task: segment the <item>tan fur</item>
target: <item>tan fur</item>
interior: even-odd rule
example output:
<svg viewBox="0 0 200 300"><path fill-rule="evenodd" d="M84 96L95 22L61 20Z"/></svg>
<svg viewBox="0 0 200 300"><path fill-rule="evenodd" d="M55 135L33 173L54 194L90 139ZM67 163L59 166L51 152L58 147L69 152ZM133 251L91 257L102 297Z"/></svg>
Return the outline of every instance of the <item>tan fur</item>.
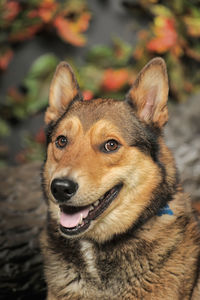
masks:
<svg viewBox="0 0 200 300"><path fill-rule="evenodd" d="M141 119L147 122L152 120L157 126L161 127L167 122L168 118L168 111L166 105L168 93L168 83L166 67L162 60L158 61L159 60L153 60L143 68L133 86L129 92L130 96L137 105L137 112Z"/></svg>
<svg viewBox="0 0 200 300"><path fill-rule="evenodd" d="M56 287L61 289L60 297L56 290L56 295L55 299L83 299L85 300L100 299L164 299L168 300L175 299L190 299L190 287L193 280L193 273L197 267L196 263L194 264L195 259L199 250L199 246L192 245L190 241L194 241L198 237L194 221L185 227L185 231L180 235L182 230L179 226L178 218L185 210L182 199L186 196L180 193L170 206L176 212L174 216L164 216L161 218L157 216L145 224L142 229L137 232L135 239L142 239L144 245L142 251L147 251L147 253L152 265L159 262L165 267L156 276L151 270L151 266L147 257L143 256L142 260L134 260L133 264L136 269L134 273L131 266L124 261L125 265L122 267L130 274L134 277L136 272L145 286L145 290L138 290L138 298L128 295L128 291L120 296L111 293L115 286L110 285L110 295L106 295L103 290L100 293L95 286L80 281L78 287L75 282L68 286L66 279L66 271L70 266L63 261L61 261L58 254L56 259L55 254L51 257L47 244L46 236L43 240L44 253L48 253L49 259L45 264L50 267L46 272L50 290L54 291ZM81 249L84 253L84 259L91 275L95 280L97 287L99 282L98 275L98 266L95 267L96 260L93 242L86 241L80 244ZM137 242L135 248L130 241L123 246L122 251L127 251L131 256L132 247L137 249ZM68 281L72 281L76 273L72 266L68 275ZM166 253L174 248L176 249L169 259L165 262ZM196 288L195 293L192 299L198 300L200 295L198 286ZM71 296L63 298L61 295L65 293L69 288ZM133 280L133 286L140 283ZM55 273L53 272L52 263L55 265ZM147 292L148 290L152 292L149 295ZM67 286L64 290L63 285ZM51 287L51 284L56 285Z"/></svg>
<svg viewBox="0 0 200 300"><path fill-rule="evenodd" d="M53 79L51 84L49 98L49 103L50 105L46 112L45 117L45 122L48 123L53 120L56 120L59 116L65 109L65 108L74 97L79 94L78 87L78 86L70 66L65 62L62 62L57 68Z"/></svg>
<svg viewBox="0 0 200 300"><path fill-rule="evenodd" d="M74 204L83 206L94 203L97 200L109 189L122 180L126 182L126 191L122 191L116 202L113 202L105 212L98 220L93 223L93 228L85 235L101 242L108 240L114 233L121 233L127 230L143 209L146 204L148 206L149 196L154 188L159 184L160 178L156 165L135 147L128 147L117 129L107 121L99 121L88 131L85 134L80 122L74 118L69 120L62 120L58 130L55 135L65 134L71 128L68 135L69 145L64 151L59 151L54 144L49 146L48 155L51 159L47 163L45 167L45 177L48 177L47 181L50 182L57 177L74 177L79 184L79 190L73 200ZM97 154L97 146L107 139L118 139L124 146L123 148L111 157ZM59 213L57 208L56 216L56 220L59 224ZM132 161L132 167L126 168L130 160ZM56 165L54 172L52 174L52 166ZM122 221L118 224L119 215ZM67 165L67 169L62 167ZM50 189L49 196L51 197Z"/></svg>
<svg viewBox="0 0 200 300"><path fill-rule="evenodd" d="M152 61L142 70L127 97L128 103L99 99L89 102L73 100L79 93L78 86L70 67L62 63L58 67L51 86L49 107L46 114L46 124L55 124L47 150L47 159L44 166L43 181L49 208L47 227L42 234L41 242L44 258L45 272L48 288L48 300L101 300L126 300L130 299L200 300L199 266L200 236L189 201L176 181L176 171L173 156L165 144L160 130L167 120L167 105L168 84L165 63L159 58ZM51 192L51 182L57 178L69 178L78 183L78 190L66 203L71 206L80 207L93 204L116 185L122 182L123 186L118 195L96 219L91 221L89 228L75 236L68 236L59 230L60 220L60 209ZM117 151L110 153L105 153L100 149L106 141L115 139L121 145ZM61 135L67 136L67 146L61 149L56 146L56 138ZM172 214L159 214L163 199L168 202ZM148 150L150 146L150 138L155 140L151 150ZM154 132L159 132L156 140Z"/></svg>

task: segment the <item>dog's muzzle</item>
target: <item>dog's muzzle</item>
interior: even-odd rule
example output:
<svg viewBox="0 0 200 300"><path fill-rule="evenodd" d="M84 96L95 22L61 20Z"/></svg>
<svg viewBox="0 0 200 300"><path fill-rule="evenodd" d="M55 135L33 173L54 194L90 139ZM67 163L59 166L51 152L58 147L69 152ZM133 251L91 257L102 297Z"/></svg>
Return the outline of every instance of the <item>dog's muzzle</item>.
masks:
<svg viewBox="0 0 200 300"><path fill-rule="evenodd" d="M78 184L75 182L67 178L57 178L53 180L51 184L51 190L52 194L58 203L61 204L71 199L72 196L75 195L75 194L78 189Z"/></svg>
<svg viewBox="0 0 200 300"><path fill-rule="evenodd" d="M68 202L76 193L79 187L77 183L66 177L67 178L56 178L52 181L51 186L51 192L58 204L60 209L59 221L60 225L59 227L62 234L66 236L74 236L82 233L88 229L91 223L99 217L108 207L114 200L118 195L123 186L122 182L117 184L107 191L99 198L93 202L87 205L83 206L73 206Z"/></svg>

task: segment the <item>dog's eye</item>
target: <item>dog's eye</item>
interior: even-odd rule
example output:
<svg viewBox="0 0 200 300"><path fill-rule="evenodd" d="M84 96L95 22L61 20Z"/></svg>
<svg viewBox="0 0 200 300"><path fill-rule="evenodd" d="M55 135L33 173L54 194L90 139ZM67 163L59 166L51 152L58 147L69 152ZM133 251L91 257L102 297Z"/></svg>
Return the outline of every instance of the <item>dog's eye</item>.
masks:
<svg viewBox="0 0 200 300"><path fill-rule="evenodd" d="M119 147L120 146L118 142L115 140L113 139L108 141L104 144L103 149L103 151L106 152L111 152L116 151Z"/></svg>
<svg viewBox="0 0 200 300"><path fill-rule="evenodd" d="M67 145L67 141L68 142L66 137L62 135L61 135L59 136L58 136L55 142L57 148L61 149L65 147Z"/></svg>

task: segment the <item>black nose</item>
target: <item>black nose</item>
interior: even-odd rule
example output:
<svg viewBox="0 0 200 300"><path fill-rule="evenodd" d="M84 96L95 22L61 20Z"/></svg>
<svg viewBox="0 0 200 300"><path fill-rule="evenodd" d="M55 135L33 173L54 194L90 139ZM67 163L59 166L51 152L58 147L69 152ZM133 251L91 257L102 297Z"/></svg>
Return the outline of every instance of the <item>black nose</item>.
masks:
<svg viewBox="0 0 200 300"><path fill-rule="evenodd" d="M55 199L59 202L63 202L69 200L76 192L78 188L78 184L75 182L67 178L56 178L58 179L54 179L51 184L51 191Z"/></svg>

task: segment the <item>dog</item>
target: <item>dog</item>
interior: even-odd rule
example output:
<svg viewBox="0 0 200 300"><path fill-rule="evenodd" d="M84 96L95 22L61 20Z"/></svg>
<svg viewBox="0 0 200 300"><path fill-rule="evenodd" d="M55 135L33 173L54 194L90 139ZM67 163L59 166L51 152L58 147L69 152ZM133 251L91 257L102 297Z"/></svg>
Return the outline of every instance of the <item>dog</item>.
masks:
<svg viewBox="0 0 200 300"><path fill-rule="evenodd" d="M78 300L124 300L133 299L152 300L200 299L200 233L188 198L184 193L180 185L173 156L163 140L163 129L168 119L167 101L168 97L168 77L164 60L158 57L153 59L143 68L123 101L99 98L88 101L83 100L76 78L71 68L65 61L58 65L50 87L49 104L45 116L47 127L47 153L42 172L42 184L48 205L47 223L41 237L41 246L44 259L44 271L48 289L47 299Z"/></svg>

